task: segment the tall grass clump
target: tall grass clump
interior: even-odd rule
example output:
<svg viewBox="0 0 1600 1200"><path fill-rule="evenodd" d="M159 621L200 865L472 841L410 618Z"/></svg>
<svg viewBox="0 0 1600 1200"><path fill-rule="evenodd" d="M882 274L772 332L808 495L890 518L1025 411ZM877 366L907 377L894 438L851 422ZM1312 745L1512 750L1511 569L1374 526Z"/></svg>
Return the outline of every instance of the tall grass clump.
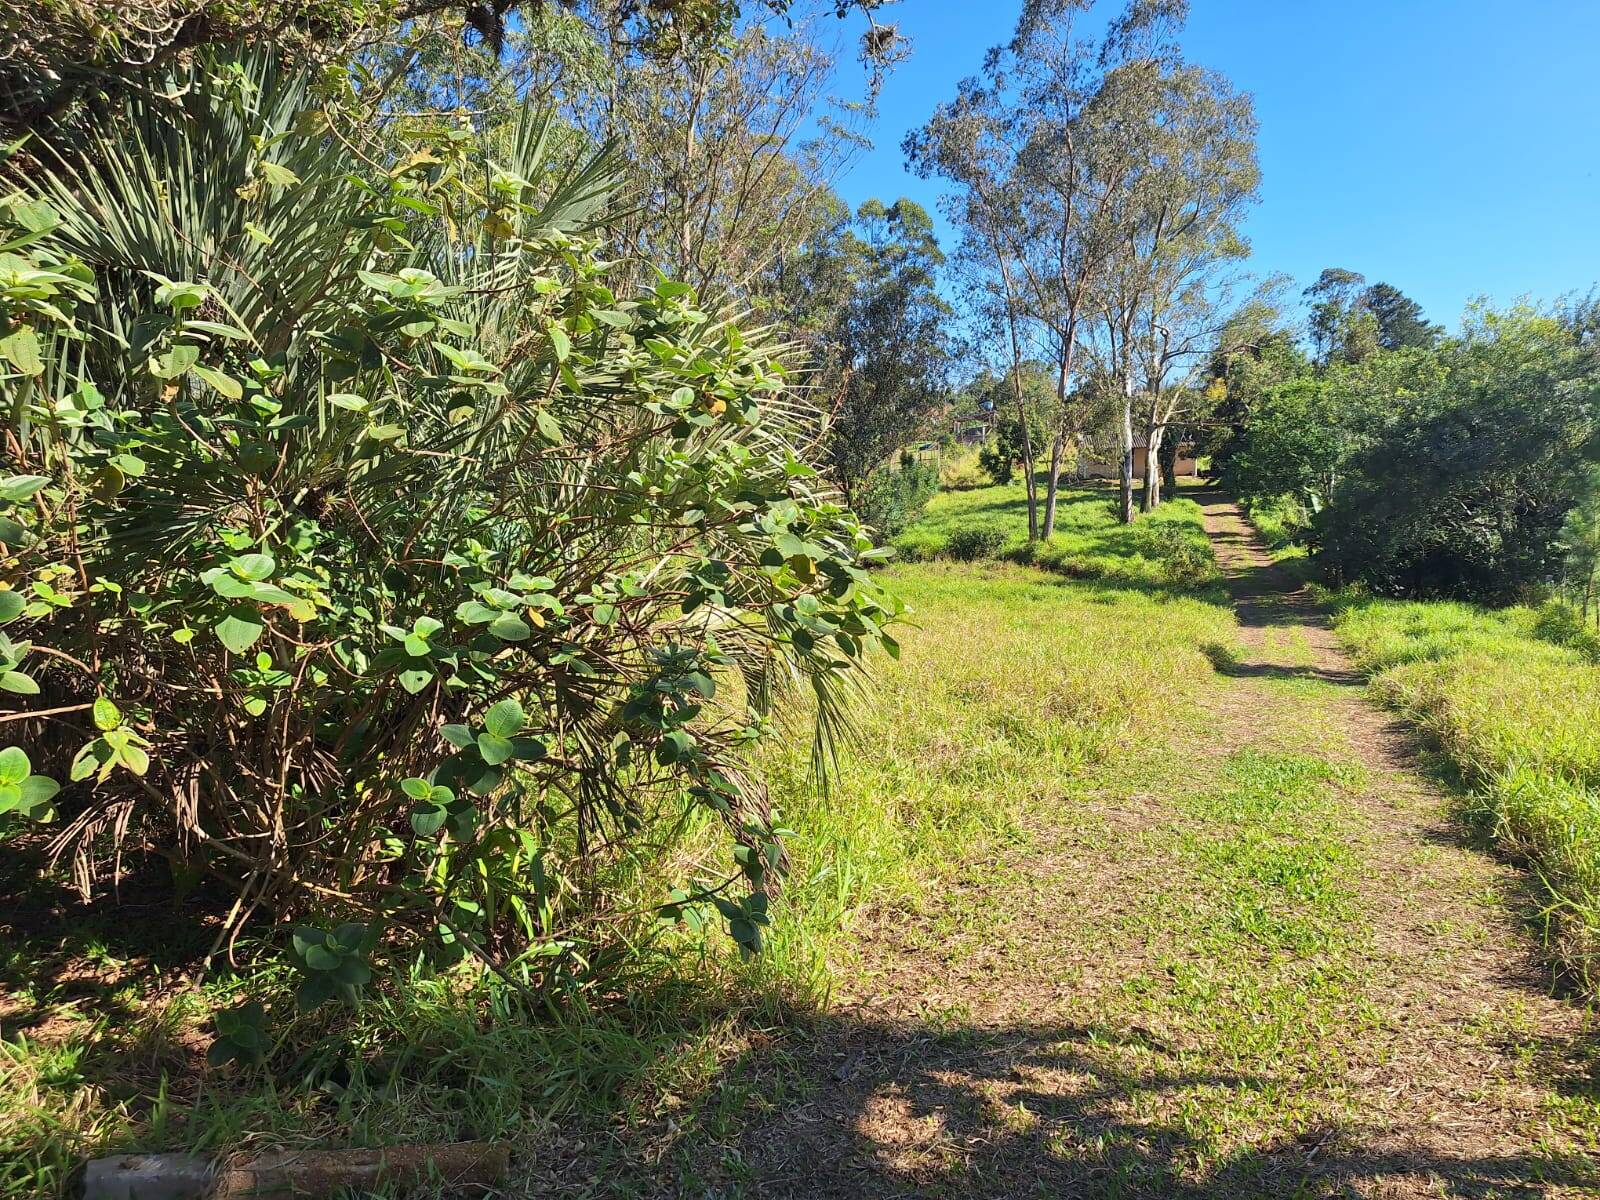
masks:
<svg viewBox="0 0 1600 1200"><path fill-rule="evenodd" d="M1498 844L1536 870L1547 898L1548 931L1553 952L1591 997L1600 987L1600 668L1581 643L1550 638L1551 616L1524 606L1492 611L1458 602L1399 602L1346 595L1336 601L1336 627L1380 696L1431 734L1461 776Z"/></svg>
<svg viewBox="0 0 1600 1200"><path fill-rule="evenodd" d="M787 988L809 979L826 987L852 943L851 932L880 912L919 904L955 868L983 859L986 845L1026 836L1027 812L1036 805L1058 805L1096 766L1164 737L1168 722L1182 719L1187 682L1210 670L1199 646L1233 638L1228 609L1199 599L1147 591L1074 584L1016 564L937 563L897 567L888 578L912 615L898 660L877 673L873 705L859 713L856 735L842 752L834 785L824 797L808 784L803 743L791 742L764 760L771 794L785 824L798 832L787 840L793 864L762 958L744 966Z"/></svg>

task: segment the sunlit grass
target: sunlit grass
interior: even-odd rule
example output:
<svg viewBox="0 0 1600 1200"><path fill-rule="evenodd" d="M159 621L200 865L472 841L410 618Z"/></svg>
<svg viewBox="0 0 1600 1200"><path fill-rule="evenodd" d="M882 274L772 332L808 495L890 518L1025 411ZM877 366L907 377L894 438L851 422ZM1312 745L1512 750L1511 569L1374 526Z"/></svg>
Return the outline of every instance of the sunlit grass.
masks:
<svg viewBox="0 0 1600 1200"><path fill-rule="evenodd" d="M1438 743L1481 803L1486 822L1501 845L1531 863L1548 893L1551 938L1557 954L1592 993L1600 981L1600 669L1584 649L1540 638L1540 614L1527 608L1489 610L1453 602L1404 602L1345 596L1337 603L1336 626L1380 696L1422 726Z"/></svg>
<svg viewBox="0 0 1600 1200"><path fill-rule="evenodd" d="M1198 504L1180 495L1168 500L1150 514L1141 514L1132 525L1123 525L1118 518L1116 489L1103 484L1067 485L1060 489L1054 534L1048 541L1030 545L1027 539L1026 489L1022 482L963 491L945 491L934 497L918 520L893 542L902 559L920 562L953 553L959 533L978 530L993 531L996 557L1011 559L1070 576L1148 586L1192 586L1208 582L1214 575L1214 556L1204 531ZM1039 510L1042 523L1044 489L1041 483Z"/></svg>
<svg viewBox="0 0 1600 1200"><path fill-rule="evenodd" d="M994 847L1022 838L1025 812L1057 802L1094 765L1159 738L1191 678L1211 670L1199 646L1231 637L1232 617L1214 603L1147 590L1080 583L1008 563L895 567L889 577L912 611L899 662L881 659L875 689L856 710L857 739L844 747L830 790L818 791L808 774L809 746L802 735L769 747L757 761L792 837L792 867L762 957L743 962L720 930L642 946L608 968L616 985L604 994L530 1018L500 988L453 979L401 979L378 991L354 1023L326 1010L295 1022L274 1075L201 1068L210 1010L248 994L283 1001L294 983L281 968L162 997L151 969L105 951L108 974L122 979L103 996L81 997L45 982L62 964L41 946L12 947L5 980L40 980L22 1001L22 1020L7 1019L0 1054L0 1196L60 1195L79 1158L120 1149L228 1148L247 1142L336 1146L485 1137L539 1138L554 1124L576 1130L644 1127L670 1109L677 1124L712 1120L726 1105L726 1067L748 1051L754 1031L825 1005L852 957L857 921L876 906L920 906L936 896L939 882ZM76 957L100 942L85 930L61 929ZM702 849L725 857L725 835L707 830Z"/></svg>
<svg viewBox="0 0 1600 1200"><path fill-rule="evenodd" d="M901 661L882 670L873 701L858 714L859 740L845 753L832 793L823 798L807 785L801 747L786 747L770 764L775 793L798 837L791 850L797 867L774 932L778 956L824 953L847 935L852 909L869 900L912 900L928 881L984 853L984 843L1014 835L1020 813L1068 788L1086 769L1134 743L1160 737L1165 718L1181 701L1187 679L1211 669L1199 647L1212 639L1230 636L1233 622L1226 610L1198 599L1162 598L1140 590L1073 584L1021 566L935 563L897 568L892 576L918 627L905 633Z"/></svg>

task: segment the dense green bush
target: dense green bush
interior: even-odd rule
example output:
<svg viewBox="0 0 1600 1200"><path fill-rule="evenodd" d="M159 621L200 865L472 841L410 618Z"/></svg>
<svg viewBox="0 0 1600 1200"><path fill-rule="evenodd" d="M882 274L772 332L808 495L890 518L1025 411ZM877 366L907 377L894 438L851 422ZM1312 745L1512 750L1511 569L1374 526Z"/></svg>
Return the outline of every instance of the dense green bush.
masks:
<svg viewBox="0 0 1600 1200"><path fill-rule="evenodd" d="M1600 450L1600 422L1596 418L1600 375L1590 311L1548 312L1521 306L1502 312L1480 309L1470 314L1461 336L1431 345L1376 351L1277 381L1253 398L1228 446L1224 477L1270 532L1277 515L1311 514L1309 537L1331 577L1392 595L1453 597L1505 604L1523 597L1525 587L1558 581L1582 530L1563 526L1569 512L1595 489L1592 464ZM1286 521L1279 532L1297 534Z"/></svg>
<svg viewBox="0 0 1600 1200"><path fill-rule="evenodd" d="M947 556L958 561L972 561L997 556L1007 540L1005 530L992 525L978 525L959 528L951 534L945 544L944 551Z"/></svg>
<svg viewBox="0 0 1600 1200"><path fill-rule="evenodd" d="M1159 563L1163 575L1168 582L1181 586L1191 586L1208 582L1215 574L1215 557L1208 540L1202 532L1178 522L1147 520L1137 526L1144 554Z"/></svg>
<svg viewBox="0 0 1600 1200"><path fill-rule="evenodd" d="M291 921L303 1003L359 994L377 957L479 958L524 991L590 976L601 944L670 918L718 914L743 949L758 949L781 844L762 789L739 769L742 752L796 687L814 696L820 738L838 722L838 695L895 610L864 568L871 543L798 450L814 419L787 390L773 348L699 305L689 287L665 281L639 296L613 295L593 228L616 177L610 158L565 144L566 172L548 166L560 130L530 112L482 134L464 126L368 122L359 100L257 57L200 61L100 119L31 148L43 165L0 208L0 346L13 474L0 481L0 686L40 716L7 724L0 801L11 814L63 818L51 851L86 893L121 862L164 858L179 878L207 876L238 894L217 939L224 946L255 916ZM634 895L608 894L606 864L657 861L696 808L725 823L732 851L724 863L688 863Z"/></svg>
<svg viewBox="0 0 1600 1200"><path fill-rule="evenodd" d="M1270 548L1278 550L1303 541L1310 529L1311 514L1301 503L1288 494L1255 497L1247 502L1246 507L1250 521Z"/></svg>
<svg viewBox="0 0 1600 1200"><path fill-rule="evenodd" d="M1011 484L1015 473L1016 452L1012 446L1001 440L987 442L979 451L978 463L996 485Z"/></svg>
<svg viewBox="0 0 1600 1200"><path fill-rule="evenodd" d="M896 466L878 468L858 491L855 501L856 510L863 521L885 539L892 538L913 522L940 487L939 467L907 455Z"/></svg>

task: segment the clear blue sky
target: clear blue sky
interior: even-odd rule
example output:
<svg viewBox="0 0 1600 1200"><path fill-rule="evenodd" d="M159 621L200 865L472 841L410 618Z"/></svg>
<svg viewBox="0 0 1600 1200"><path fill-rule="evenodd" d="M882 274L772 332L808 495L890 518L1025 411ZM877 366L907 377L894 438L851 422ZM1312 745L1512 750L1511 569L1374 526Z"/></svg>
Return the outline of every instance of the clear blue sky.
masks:
<svg viewBox="0 0 1600 1200"><path fill-rule="evenodd" d="M1600 283L1600 0L1195 0L1183 45L1191 61L1220 70L1255 99L1260 128L1263 198L1248 226L1257 273L1287 272L1306 284L1326 266L1345 267L1393 284L1418 300L1431 318L1454 328L1467 301L1482 294L1501 304L1527 294L1540 301ZM914 42L913 54L885 83L870 151L836 185L848 202L908 195L932 209L940 188L906 173L898 144L963 77L978 72L985 48L1009 37L1018 0L908 0L885 11ZM850 64L841 64L841 84L849 83Z"/></svg>

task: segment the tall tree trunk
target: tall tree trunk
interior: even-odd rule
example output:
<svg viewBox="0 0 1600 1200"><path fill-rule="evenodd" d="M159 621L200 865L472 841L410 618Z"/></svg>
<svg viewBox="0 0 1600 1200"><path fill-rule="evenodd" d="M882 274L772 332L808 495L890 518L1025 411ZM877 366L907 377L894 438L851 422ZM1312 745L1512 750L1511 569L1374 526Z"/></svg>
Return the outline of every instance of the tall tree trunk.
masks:
<svg viewBox="0 0 1600 1200"><path fill-rule="evenodd" d="M1035 456L1020 371L1021 357L1013 290L1008 262L997 246L997 256L1006 292L1007 319L1011 350L1013 391L1021 437L1021 451L1027 506L1029 542L1036 542L1040 536Z"/></svg>
<svg viewBox="0 0 1600 1200"><path fill-rule="evenodd" d="M1148 512L1159 506L1161 499L1161 477L1159 455L1163 431L1158 428L1150 428L1146 434L1146 453L1143 486L1140 503L1141 511Z"/></svg>
<svg viewBox="0 0 1600 1200"><path fill-rule="evenodd" d="M1130 362L1124 364L1120 438L1121 455L1120 486L1121 491L1120 518L1123 524L1132 524L1134 519L1133 490L1134 440L1133 427L1133 410L1134 388L1133 375Z"/></svg>
<svg viewBox="0 0 1600 1200"><path fill-rule="evenodd" d="M1042 539L1048 541L1053 534L1058 502L1058 489L1061 459L1065 440L1065 430L1058 430L1051 447L1044 519L1041 533Z"/></svg>
<svg viewBox="0 0 1600 1200"><path fill-rule="evenodd" d="M1047 484L1046 512L1042 535L1047 541L1053 534L1058 495L1061 460L1067 435L1066 416L1069 389L1076 343L1076 316L1069 317L1067 329L1063 337L1058 362L1056 429L1051 449L1050 472Z"/></svg>

